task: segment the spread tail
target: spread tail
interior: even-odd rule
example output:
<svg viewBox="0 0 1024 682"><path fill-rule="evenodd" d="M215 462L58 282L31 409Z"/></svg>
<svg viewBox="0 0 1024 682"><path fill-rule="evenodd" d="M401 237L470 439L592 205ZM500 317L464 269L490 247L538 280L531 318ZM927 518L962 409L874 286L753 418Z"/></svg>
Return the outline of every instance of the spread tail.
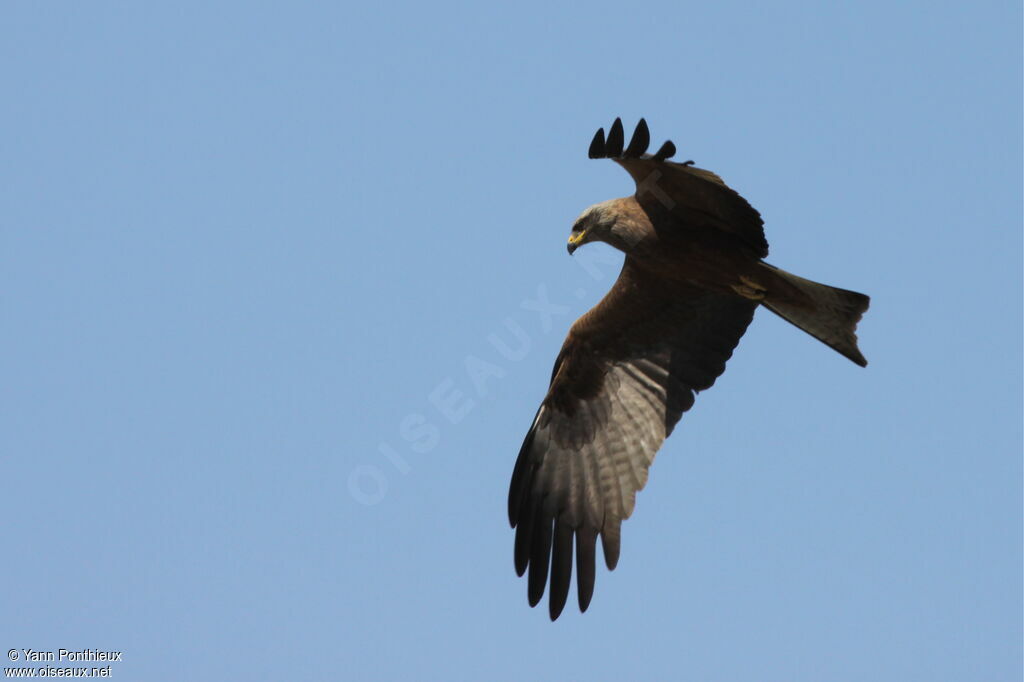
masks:
<svg viewBox="0 0 1024 682"><path fill-rule="evenodd" d="M867 361L857 347L856 325L869 306L869 297L859 293L825 285L804 279L770 265L761 263L774 274L769 280L765 297L760 303L787 321L819 340L862 367L867 365ZM772 286L773 279L780 286Z"/></svg>

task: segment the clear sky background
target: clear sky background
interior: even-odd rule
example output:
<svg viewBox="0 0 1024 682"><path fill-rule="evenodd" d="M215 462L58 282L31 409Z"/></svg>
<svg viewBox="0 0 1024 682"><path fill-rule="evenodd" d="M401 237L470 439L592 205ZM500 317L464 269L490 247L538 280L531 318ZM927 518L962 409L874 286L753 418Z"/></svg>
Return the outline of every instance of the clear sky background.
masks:
<svg viewBox="0 0 1024 682"><path fill-rule="evenodd" d="M1021 14L1020 2L509 4L437 2L381 6L334 3L6 3L0 13L0 290L3 331L0 342L4 549L0 565L0 648L123 650L113 678L125 680L893 680L1018 680L1021 672L1022 225ZM670 137L683 157L718 172L765 216L772 262L803 276L871 294L872 307L859 328L865 370L761 310L715 388L702 395L661 451L624 533L618 570L599 569L594 604L582 617L571 602L558 623L526 604L526 582L515 577L505 507L508 479L567 327L611 286L620 258L600 245L565 254L569 225L586 205L632 192L632 180L613 163L586 159L591 134L617 117L649 120L655 145ZM491 363L501 375L476 386L466 364ZM463 412L454 424L430 396L454 400ZM496 352L492 335L522 351L512 360ZM534 310L541 296L558 308L545 316Z"/></svg>

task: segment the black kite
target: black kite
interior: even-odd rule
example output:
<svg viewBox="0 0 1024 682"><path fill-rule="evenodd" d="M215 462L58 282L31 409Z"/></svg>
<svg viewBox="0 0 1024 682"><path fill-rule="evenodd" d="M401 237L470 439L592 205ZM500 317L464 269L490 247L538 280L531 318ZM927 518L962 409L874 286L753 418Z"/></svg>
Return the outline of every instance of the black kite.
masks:
<svg viewBox="0 0 1024 682"><path fill-rule="evenodd" d="M569 252L590 241L603 241L627 254L621 273L606 297L573 324L555 363L551 384L521 448L511 481L508 510L515 534L515 568L520 577L529 569L528 596L531 607L541 600L550 574L550 618L557 618L567 601L575 547L579 608L586 611L594 590L596 538L600 535L606 567L614 570L620 553L620 523L632 514L636 493L644 487L653 457L682 415L693 405L695 393L713 386L760 304L860 365L868 364L857 347L855 328L870 301L865 295L802 279L763 262L768 252L761 215L711 171L668 160L676 151L668 141L655 154L646 154L650 133L642 118L626 148L621 121L617 118L605 139L603 128L595 135L588 156L613 159L630 173L637 185L635 196L598 203L584 211L574 224L568 244Z"/></svg>

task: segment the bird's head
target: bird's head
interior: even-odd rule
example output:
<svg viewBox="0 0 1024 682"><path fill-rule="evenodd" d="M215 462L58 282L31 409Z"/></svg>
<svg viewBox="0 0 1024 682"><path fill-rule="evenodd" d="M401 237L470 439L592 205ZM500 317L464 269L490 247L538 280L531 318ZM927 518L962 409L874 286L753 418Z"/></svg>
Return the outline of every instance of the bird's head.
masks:
<svg viewBox="0 0 1024 682"><path fill-rule="evenodd" d="M591 206L582 212L573 224L571 233L567 245L568 251L571 255L579 246L592 241L608 241L616 221L616 215L610 201Z"/></svg>
<svg viewBox="0 0 1024 682"><path fill-rule="evenodd" d="M628 254L642 235L633 213L640 210L632 198L614 199L596 204L586 209L573 224L567 247L570 254L583 244L595 241L602 241Z"/></svg>

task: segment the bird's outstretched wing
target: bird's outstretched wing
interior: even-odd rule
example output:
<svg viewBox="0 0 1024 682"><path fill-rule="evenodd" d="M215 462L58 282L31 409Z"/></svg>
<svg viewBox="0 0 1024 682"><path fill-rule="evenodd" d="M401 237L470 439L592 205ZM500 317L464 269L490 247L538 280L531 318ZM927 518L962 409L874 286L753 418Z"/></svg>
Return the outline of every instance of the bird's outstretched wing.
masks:
<svg viewBox="0 0 1024 682"><path fill-rule="evenodd" d="M573 325L555 364L550 388L538 411L518 457L509 491L509 519L515 530L515 566L519 576L529 570L528 594L531 607L541 601L550 572L550 615L553 621L561 612L568 595L575 546L579 607L585 612L594 589L596 539L600 534L606 566L614 570L620 551L620 523L632 514L636 492L644 487L653 457L680 417L693 404L695 392L709 388L725 369L725 364L751 320L757 304L743 298L678 287L670 290L641 271L628 256L618 280L602 301Z"/></svg>
<svg viewBox="0 0 1024 682"><path fill-rule="evenodd" d="M721 178L713 172L693 166L691 161L680 163L666 161L677 152L672 141L665 142L654 155L646 153L651 138L644 118L640 120L628 145L624 145L624 135L621 120L617 118L611 127L606 139L603 127L599 129L592 140L589 151L590 158L611 158L625 168L633 178L637 185L636 198L651 216L670 215L682 226L712 227L735 235L760 258L768 256L768 244L764 234L762 217L743 197L727 186Z"/></svg>

